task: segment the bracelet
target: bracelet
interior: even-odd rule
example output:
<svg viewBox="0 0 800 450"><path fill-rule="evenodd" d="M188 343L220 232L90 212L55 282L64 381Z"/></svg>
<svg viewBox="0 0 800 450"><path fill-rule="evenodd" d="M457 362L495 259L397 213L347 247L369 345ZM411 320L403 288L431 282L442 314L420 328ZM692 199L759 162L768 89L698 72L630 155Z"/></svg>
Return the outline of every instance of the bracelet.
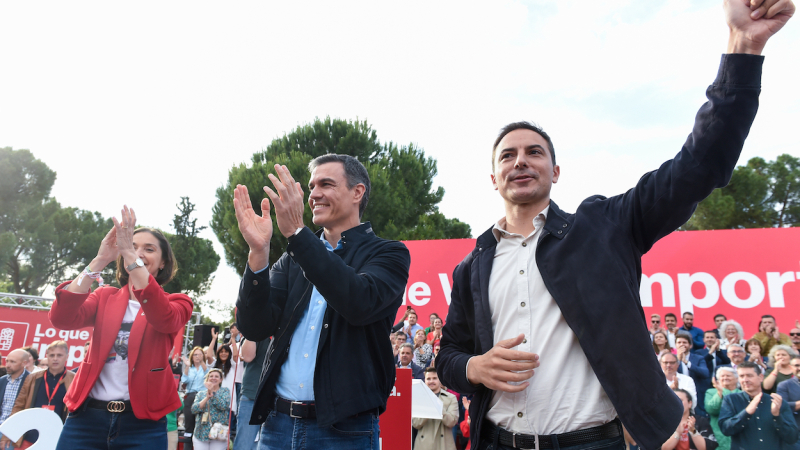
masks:
<svg viewBox="0 0 800 450"><path fill-rule="evenodd" d="M88 277L98 282L98 287L102 287L104 285L104 281L101 275L101 272L92 272L90 266L87 265L84 269L80 274L78 278L78 284L80 285L85 277Z"/></svg>

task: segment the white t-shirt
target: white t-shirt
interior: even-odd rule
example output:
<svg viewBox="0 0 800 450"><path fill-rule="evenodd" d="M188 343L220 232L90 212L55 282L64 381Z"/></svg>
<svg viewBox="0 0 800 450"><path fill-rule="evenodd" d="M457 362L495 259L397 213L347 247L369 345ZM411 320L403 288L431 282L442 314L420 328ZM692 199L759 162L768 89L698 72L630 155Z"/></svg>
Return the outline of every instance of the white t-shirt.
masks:
<svg viewBox="0 0 800 450"><path fill-rule="evenodd" d="M103 368L97 380L90 393L90 397L101 401L124 400L130 400L128 384L128 341L133 322L141 307L140 303L136 300L129 300L128 306L122 321L121 327L113 346L107 357Z"/></svg>

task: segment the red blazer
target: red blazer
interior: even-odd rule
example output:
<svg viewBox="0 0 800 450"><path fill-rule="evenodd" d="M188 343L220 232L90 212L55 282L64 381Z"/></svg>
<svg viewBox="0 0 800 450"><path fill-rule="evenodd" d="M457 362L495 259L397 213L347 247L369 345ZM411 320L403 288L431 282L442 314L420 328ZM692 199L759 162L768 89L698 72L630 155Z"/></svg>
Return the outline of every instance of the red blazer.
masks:
<svg viewBox="0 0 800 450"><path fill-rule="evenodd" d="M193 304L190 298L183 294L167 294L157 283L151 275L146 289L132 291L142 307L132 325L128 345L128 375L131 406L136 417L141 419L158 420L181 406L168 358L177 334L182 331L193 311ZM56 298L49 313L50 320L55 327L70 330L94 325L94 331L88 355L84 359L64 399L65 404L70 411L74 411L86 400L98 377L117 337L129 300L127 285L120 289L108 286L86 294L75 294L65 289L69 282L64 282L56 290Z"/></svg>

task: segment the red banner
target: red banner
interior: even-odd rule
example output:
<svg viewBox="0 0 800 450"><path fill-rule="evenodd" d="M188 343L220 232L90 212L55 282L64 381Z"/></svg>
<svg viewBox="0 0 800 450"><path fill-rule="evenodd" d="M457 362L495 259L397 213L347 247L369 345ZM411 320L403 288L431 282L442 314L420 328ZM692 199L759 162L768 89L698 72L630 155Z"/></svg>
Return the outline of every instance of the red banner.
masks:
<svg viewBox="0 0 800 450"><path fill-rule="evenodd" d="M52 341L65 340L69 346L66 366L70 369L78 366L84 360L84 344L91 339L93 328L89 327L76 330L63 330L53 327L49 320L47 310L40 310L17 307L9 307L1 306L0 311L0 351L3 355L3 365L9 351L29 345L36 349L41 359L45 358L46 348Z"/></svg>
<svg viewBox="0 0 800 450"><path fill-rule="evenodd" d="M704 330L714 328L713 316L719 313L742 324L747 338L756 333L761 314L775 315L780 332L787 333L794 326L795 320L800 319L800 228L763 229L675 232L661 240L644 256L642 264L643 272L640 293L644 310L649 324L649 315L654 312L662 315L673 311L680 318L682 312L693 312L696 326ZM416 241L405 242L411 252L411 268L402 308L398 311L397 322L401 319L407 306L413 307L419 315L419 324L429 326L429 315L434 312L445 318L449 306L453 268L474 248L475 240Z"/></svg>
<svg viewBox="0 0 800 450"><path fill-rule="evenodd" d="M412 403L412 369L396 369L396 376L395 385L387 401L387 410L379 417L381 448L387 450L393 450L397 449L406 450L412 447L411 437L412 433L411 417Z"/></svg>

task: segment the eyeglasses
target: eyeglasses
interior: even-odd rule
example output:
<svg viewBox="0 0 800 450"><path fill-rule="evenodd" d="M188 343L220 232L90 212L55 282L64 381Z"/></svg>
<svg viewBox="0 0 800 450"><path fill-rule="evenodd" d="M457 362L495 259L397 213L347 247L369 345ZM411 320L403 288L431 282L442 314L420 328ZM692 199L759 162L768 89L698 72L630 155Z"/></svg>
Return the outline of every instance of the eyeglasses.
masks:
<svg viewBox="0 0 800 450"><path fill-rule="evenodd" d="M672 365L677 364L677 361L662 361L662 364L667 365Z"/></svg>
<svg viewBox="0 0 800 450"><path fill-rule="evenodd" d="M652 320L652 323L655 324L660 324L660 320Z"/></svg>
<svg viewBox="0 0 800 450"><path fill-rule="evenodd" d="M730 350L726 353L731 354L737 354L746 353L742 350Z"/></svg>
<svg viewBox="0 0 800 450"><path fill-rule="evenodd" d="M800 333L791 333L790 331L790 336L800 336Z"/></svg>

